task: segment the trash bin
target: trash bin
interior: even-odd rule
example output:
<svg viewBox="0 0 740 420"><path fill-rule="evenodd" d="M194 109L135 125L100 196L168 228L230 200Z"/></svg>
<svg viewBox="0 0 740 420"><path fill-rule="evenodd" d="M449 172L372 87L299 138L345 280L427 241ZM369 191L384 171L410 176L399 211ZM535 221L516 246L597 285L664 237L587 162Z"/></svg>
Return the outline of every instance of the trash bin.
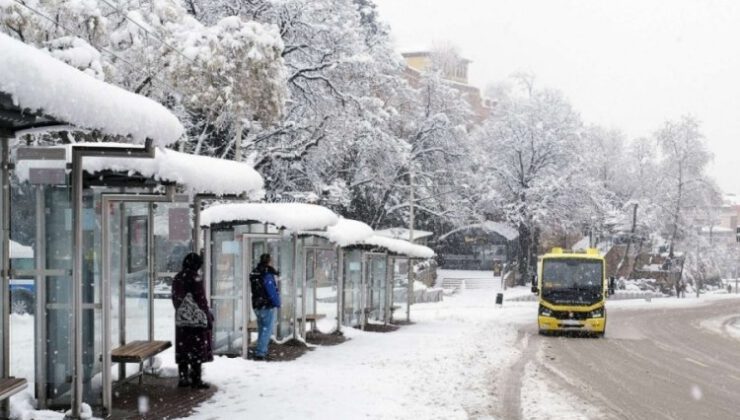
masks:
<svg viewBox="0 0 740 420"><path fill-rule="evenodd" d="M497 293L496 298L496 305L502 305L503 301L503 293Z"/></svg>

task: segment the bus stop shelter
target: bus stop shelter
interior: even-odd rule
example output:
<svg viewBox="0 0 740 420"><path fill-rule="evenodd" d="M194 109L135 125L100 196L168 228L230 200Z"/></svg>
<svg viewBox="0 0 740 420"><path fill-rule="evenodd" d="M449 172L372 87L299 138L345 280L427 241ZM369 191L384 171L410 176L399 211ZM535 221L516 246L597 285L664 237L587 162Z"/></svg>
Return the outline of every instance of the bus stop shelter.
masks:
<svg viewBox="0 0 740 420"><path fill-rule="evenodd" d="M343 314L342 318L345 325L364 329L370 322L390 323L395 310L400 308L394 305L394 267L397 260L406 259L410 268L414 261L432 258L435 254L430 248L403 240L390 238L375 234L359 242L344 247L344 262L345 260ZM410 309L413 302L413 269L408 270L406 301L406 319L410 322Z"/></svg>
<svg viewBox="0 0 740 420"><path fill-rule="evenodd" d="M202 156L196 156L156 147L151 158L121 158L115 152L126 145L107 143L95 143L101 154L83 161L83 271L82 276L83 300L82 304L83 366L80 374L83 384L83 402L110 414L113 408L113 363L119 363L117 379L127 379L126 363L139 363L136 373L141 380L143 362L172 344L155 336L155 286L169 281L179 269L183 256L194 248L193 234L199 208L193 204L200 195L246 195L262 189L263 179L249 165ZM45 406L58 407L66 404L65 380L55 370L67 356L68 348L64 322L73 308L65 304L69 294L62 277L45 272L51 267L42 267L35 273L42 278L37 289L37 336L46 338L37 342L38 365L36 370L37 394ZM39 209L35 223L44 231L36 241L37 254L45 257L46 265L63 265L70 236L61 220L69 187L61 176L57 184L30 185L40 199L35 204ZM20 181L30 183L32 170L53 170L60 161L23 159L16 162L16 175ZM46 150L62 150L68 162L75 148L90 145L76 144ZM95 387L96 377L100 377L102 387ZM164 316L174 316L167 304L168 310ZM38 263L43 266L44 257Z"/></svg>
<svg viewBox="0 0 740 420"><path fill-rule="evenodd" d="M345 252L343 247L355 245L373 236L373 229L365 223L340 217L337 224L329 227L324 231L306 231L301 233L299 237L302 242L304 275L304 301L303 305L306 309L303 313L304 318L301 324L302 330L301 335L306 338L306 326L308 322L314 326L321 325L323 320L332 321L330 331L324 331L316 326L319 332L340 332L343 324L342 317L345 297L344 284L344 273L349 271L345 260ZM350 301L354 296L355 290L350 288Z"/></svg>
<svg viewBox="0 0 740 420"><path fill-rule="evenodd" d="M10 271L9 262L10 218L10 179L12 166L9 141L26 133L56 131L91 130L102 135L122 138L131 145L118 151L126 156L150 156L154 146L175 143L185 131L178 119L158 103L95 79L53 58L46 53L0 33L0 50L4 52L0 67L0 140L2 150L2 215L2 275L1 300L3 345L0 357L0 378L9 377L9 316L7 304ZM38 180L61 176L68 177L73 200L65 200L70 204L63 216L70 237L66 247L66 265L52 270L44 267L48 275L68 279L67 301L54 304L74 308L72 316L58 320L64 327L53 332L65 340L67 358L55 365L60 377L67 379L64 385L71 407L70 417L80 417L83 390L82 375L69 375L69 373L81 373L83 361L82 334L82 189L82 172L81 163L86 151L81 148L75 151L70 174L66 171L33 171ZM59 158L58 154L49 155L39 149L27 152L43 160Z"/></svg>
<svg viewBox="0 0 740 420"><path fill-rule="evenodd" d="M298 240L298 233L307 230L323 230L337 223L338 217L330 210L320 206L297 203L229 203L210 206L203 211L200 219L205 243L205 259L204 270L208 292L215 318L214 333L214 354L247 357L251 331L256 329L256 323L252 322L249 274L256 265L261 254L268 253L272 255L274 265L281 272L278 281L282 305L278 312L275 334L278 340L298 339L300 335L299 320L303 320L305 290L303 286L302 241Z"/></svg>

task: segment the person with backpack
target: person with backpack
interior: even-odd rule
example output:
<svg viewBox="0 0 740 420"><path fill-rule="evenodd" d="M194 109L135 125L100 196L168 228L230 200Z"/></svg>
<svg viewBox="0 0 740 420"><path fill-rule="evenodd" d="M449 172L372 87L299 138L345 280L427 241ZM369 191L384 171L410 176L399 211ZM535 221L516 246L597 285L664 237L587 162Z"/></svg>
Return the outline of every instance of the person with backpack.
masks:
<svg viewBox="0 0 740 420"><path fill-rule="evenodd" d="M276 277L280 275L278 271L272 266L272 262L270 254L261 254L259 263L250 274L250 282L252 301L252 307L257 317L258 337L256 348L253 356L253 360L267 360L268 347L274 324L276 309L281 305L279 292Z"/></svg>
<svg viewBox="0 0 740 420"><path fill-rule="evenodd" d="M203 280L199 273L203 261L201 256L195 253L189 253L183 260L182 269L174 278L172 284L172 299L175 310L175 357L178 368L179 378L178 387L192 387L198 389L206 389L210 386L202 380L202 363L213 361L212 338L213 316L208 306Z"/></svg>

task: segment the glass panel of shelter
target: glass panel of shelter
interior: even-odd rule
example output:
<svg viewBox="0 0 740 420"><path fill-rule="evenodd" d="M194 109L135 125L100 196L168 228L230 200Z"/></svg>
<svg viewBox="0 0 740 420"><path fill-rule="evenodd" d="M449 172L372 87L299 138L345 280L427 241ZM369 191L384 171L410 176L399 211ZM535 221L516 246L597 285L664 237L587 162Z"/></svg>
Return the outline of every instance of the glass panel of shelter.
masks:
<svg viewBox="0 0 740 420"><path fill-rule="evenodd" d="M44 369L36 371L37 377L42 373L42 394L46 398L39 398L43 405L50 407L62 405L67 406L70 402L69 392L71 387L69 380L72 362L69 321L72 315L71 303L72 297L72 265L71 204L69 188L48 188L45 192L45 252L36 258L41 258L45 254L45 268L55 274L45 276L43 295L46 309L39 315L45 315L44 325L47 336L43 342L46 348L40 347L35 350L41 353L41 360L45 360Z"/></svg>
<svg viewBox="0 0 740 420"><path fill-rule="evenodd" d="M392 313L396 320L400 317L401 309L406 313L409 302L408 295L409 290L408 285L408 272L410 261L407 257L393 256L391 265L392 271L390 297L389 301L391 308L396 311Z"/></svg>
<svg viewBox="0 0 740 420"><path fill-rule="evenodd" d="M114 246L110 247L111 251L116 248L120 250L118 254L126 255L118 269L123 269L118 273L112 273L114 278L121 278L124 294L123 306L121 313L124 319L120 327L124 338L118 342L113 342L114 347L138 340L150 340L149 325L148 320L153 314L149 313L149 287L151 282L149 260L150 255L148 247L150 226L149 221L150 203L123 203L123 219L124 235L119 247Z"/></svg>
<svg viewBox="0 0 740 420"><path fill-rule="evenodd" d="M293 264L293 242L292 237L284 235L274 226L257 223L212 228L211 233L211 268L211 300L215 318L214 331L215 338L214 349L216 354L231 355L243 355L250 340L243 341L243 332L254 318L248 281L250 272L258 264L261 254L270 253L275 267L281 272L278 281L282 304L279 310L275 329L278 339L283 339L293 334L294 292L292 280Z"/></svg>
<svg viewBox="0 0 740 420"><path fill-rule="evenodd" d="M363 251L359 249L348 249L344 251L344 286L343 291L344 295L343 300L343 321L346 326L360 326L362 320L361 315L362 307L361 302L363 279Z"/></svg>
<svg viewBox="0 0 740 420"><path fill-rule="evenodd" d="M43 310L43 306L37 311L36 305L35 292L37 285L42 283L44 279L39 274L35 258L37 254L38 234L44 232L38 227L36 215L39 207L44 205L43 195L37 193L24 182L22 191L15 182L15 188L11 189L14 216L10 234L11 242L9 251L10 263L10 286L11 290L10 303L10 355L15 357L10 362L10 372L5 372L5 376L9 375L15 377L28 379L29 383L34 382L34 372L36 361L30 351L36 344L35 334L37 317L19 316L26 314L33 315ZM4 309L4 302L0 302L0 309ZM4 244L0 244L1 251ZM0 206L2 200L0 195Z"/></svg>
<svg viewBox="0 0 740 420"><path fill-rule="evenodd" d="M365 320L381 321L385 321L386 298L387 266L388 256L384 253L366 253L366 269L365 284L363 288L365 299Z"/></svg>
<svg viewBox="0 0 740 420"><path fill-rule="evenodd" d="M179 262L190 247L190 211L185 203L162 205L167 217L159 224L166 224L167 232L153 237L162 239L155 252L152 231L155 205L140 203L115 204L106 209L110 222L107 228L109 256L101 254L101 193L124 191L118 188L91 187L84 190L82 218L83 242L82 300L83 382L83 400L97 407L101 402L100 381L102 344L107 333L114 347L124 340L151 338L153 310L151 274L155 269L158 277L171 277L179 267ZM34 337L15 336L11 346L23 346L15 355L30 354L35 356L14 361L13 365L17 375L35 383L40 408L69 408L72 374L72 340L69 321L72 317L72 207L69 185L43 180L33 184L29 182L15 182L13 194L25 195L14 200L19 207L32 212L27 216L15 215L14 219L25 231L16 231L14 235L23 241L19 244L32 247L34 264L16 264L20 271L19 278L30 281L35 299ZM110 284L112 319L110 331L103 332L102 281ZM111 278L103 279L101 263L103 257L109 257ZM174 235L171 231L173 214L179 217L180 233ZM171 304L167 298L160 307L172 317ZM125 191L150 193L150 189L128 188ZM156 259L155 255L174 258L165 262ZM169 327L168 335L161 338L170 339L173 332ZM176 215L169 210L174 207L180 210ZM25 350L31 346L36 347L32 353ZM27 326L17 331L29 331Z"/></svg>
<svg viewBox="0 0 740 420"><path fill-rule="evenodd" d="M250 254L247 263L250 270L256 267L262 254L267 253L271 255L273 266L281 273L277 278L277 284L281 299L281 306L277 313L276 329L275 333L278 339L283 339L293 334L293 315L295 308L293 284L292 280L293 266L293 243L292 238L276 234L267 234L270 236L255 236L255 234L244 235L249 244ZM252 319L254 314L250 297L249 306L249 315Z"/></svg>
<svg viewBox="0 0 740 420"><path fill-rule="evenodd" d="M98 316L95 320L96 341L110 339L111 349L138 341L164 340L174 342L173 331L170 323L153 321L174 316L169 293L162 290L155 294L156 280L166 274L171 282L172 272L159 270L173 270L180 265L184 254L188 253L192 242L190 223L191 216L186 195L173 198L163 195L149 194L145 197L132 193L139 190L131 188L127 193L109 197L108 206L105 210L108 222L105 230L108 243L104 248L100 242L94 248L106 250L108 254L96 259L100 265L104 259L110 263L102 274L109 276L105 281L108 289L101 287L98 279L98 290L95 294L98 299L102 299L102 293L110 293L108 330ZM103 389L93 389L89 403L99 405L101 395L110 395L110 375L103 375ZM116 375L120 380L138 371L138 366L131 364L119 364ZM102 401L109 414L112 407ZM100 203L102 196L98 195L95 201ZM96 347L96 355L104 352Z"/></svg>
<svg viewBox="0 0 740 420"><path fill-rule="evenodd" d="M211 305L214 316L214 353L221 355L237 355L241 353L243 332L242 319L243 295L243 274L241 269L242 247L241 240L237 240L234 229L230 227L221 229L212 229L211 234L211 283L210 287L211 295Z"/></svg>
<svg viewBox="0 0 740 420"><path fill-rule="evenodd" d="M304 253L306 284L306 315L317 315L316 327L320 332L329 333L337 329L337 301L338 297L337 268L337 252L324 238L305 238L304 243Z"/></svg>

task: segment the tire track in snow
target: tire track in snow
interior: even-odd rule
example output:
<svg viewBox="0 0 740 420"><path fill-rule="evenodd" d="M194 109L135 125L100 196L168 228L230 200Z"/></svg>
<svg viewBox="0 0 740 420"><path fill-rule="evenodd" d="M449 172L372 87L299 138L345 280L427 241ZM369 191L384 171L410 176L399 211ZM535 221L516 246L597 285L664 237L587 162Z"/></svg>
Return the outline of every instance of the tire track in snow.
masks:
<svg viewBox="0 0 740 420"><path fill-rule="evenodd" d="M501 417L505 419L522 419L523 415L521 403L521 395L524 375L527 363L534 359L537 352L536 346L529 343L533 333L520 329L517 338L516 347L520 349L521 353L519 357L506 371L502 376L503 384L503 393Z"/></svg>

